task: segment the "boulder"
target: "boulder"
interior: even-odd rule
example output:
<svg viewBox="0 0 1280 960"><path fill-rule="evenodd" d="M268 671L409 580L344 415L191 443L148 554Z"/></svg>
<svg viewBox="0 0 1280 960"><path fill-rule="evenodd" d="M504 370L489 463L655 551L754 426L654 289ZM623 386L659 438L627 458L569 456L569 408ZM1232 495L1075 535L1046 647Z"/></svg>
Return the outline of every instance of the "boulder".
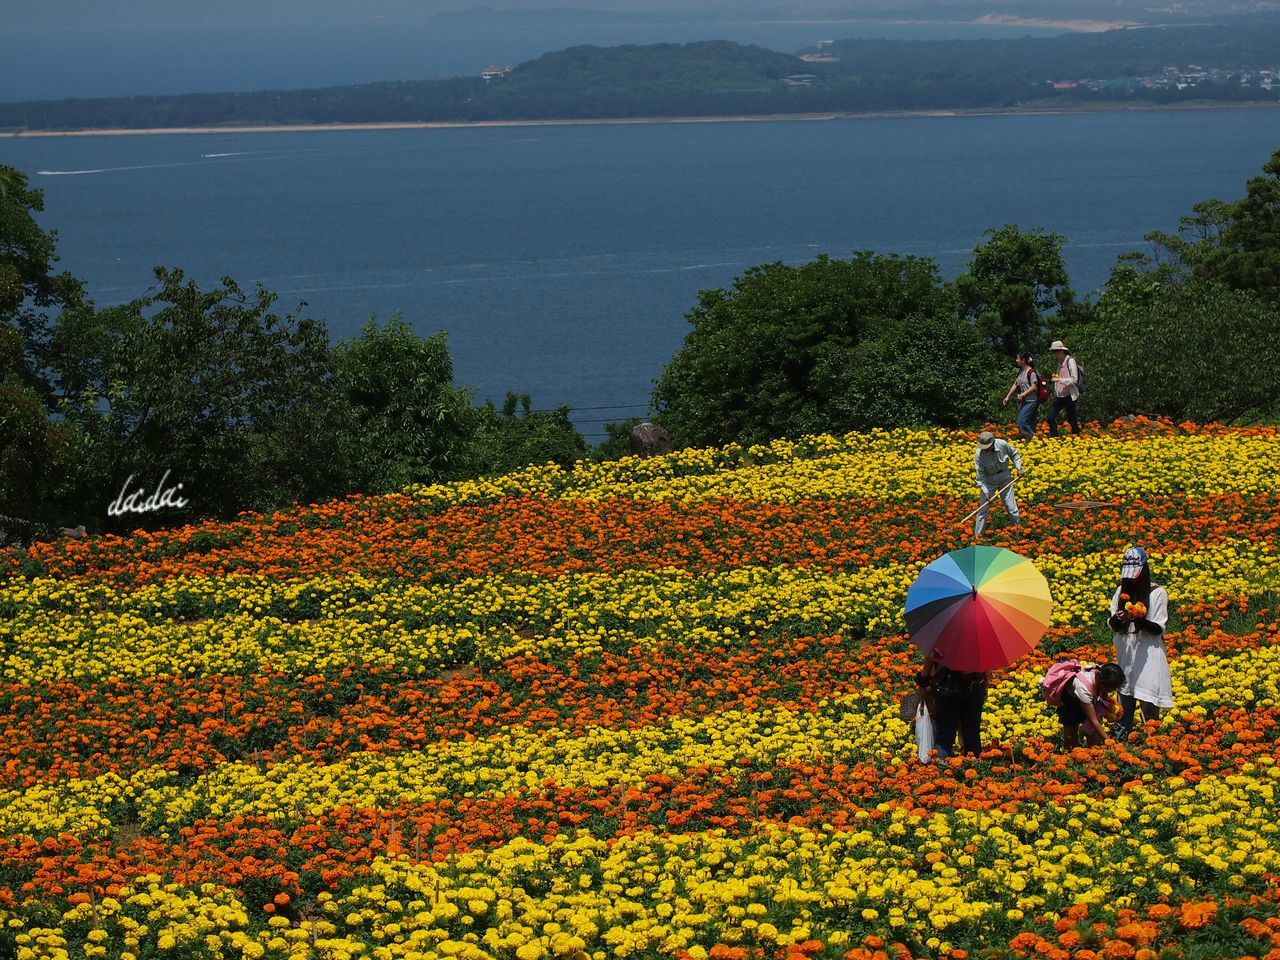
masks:
<svg viewBox="0 0 1280 960"><path fill-rule="evenodd" d="M670 436L666 430L650 422L646 421L637 425L631 429L629 436L629 450L632 455L646 457L672 453L672 446Z"/></svg>

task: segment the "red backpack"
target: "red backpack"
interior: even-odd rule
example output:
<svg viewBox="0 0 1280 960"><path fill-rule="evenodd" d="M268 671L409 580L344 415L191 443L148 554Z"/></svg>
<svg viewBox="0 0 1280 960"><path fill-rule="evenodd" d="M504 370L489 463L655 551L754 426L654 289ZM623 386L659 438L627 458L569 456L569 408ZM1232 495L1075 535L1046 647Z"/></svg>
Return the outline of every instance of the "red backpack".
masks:
<svg viewBox="0 0 1280 960"><path fill-rule="evenodd" d="M1032 371L1036 379L1037 395L1036 393L1038 403L1046 403L1049 399L1049 393L1046 381L1033 367Z"/></svg>

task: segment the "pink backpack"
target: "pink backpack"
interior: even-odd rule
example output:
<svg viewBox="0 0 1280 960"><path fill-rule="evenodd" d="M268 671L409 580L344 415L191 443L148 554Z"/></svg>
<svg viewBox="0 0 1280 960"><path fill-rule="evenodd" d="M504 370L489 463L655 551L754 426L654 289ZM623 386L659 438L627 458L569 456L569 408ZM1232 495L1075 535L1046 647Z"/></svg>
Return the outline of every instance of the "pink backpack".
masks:
<svg viewBox="0 0 1280 960"><path fill-rule="evenodd" d="M1096 700L1096 667L1087 668L1074 659L1053 663L1040 683L1046 704L1051 707L1057 707L1061 705L1064 693L1068 690L1071 682L1079 676L1090 689L1091 697ZM1088 673L1088 677L1082 676Z"/></svg>

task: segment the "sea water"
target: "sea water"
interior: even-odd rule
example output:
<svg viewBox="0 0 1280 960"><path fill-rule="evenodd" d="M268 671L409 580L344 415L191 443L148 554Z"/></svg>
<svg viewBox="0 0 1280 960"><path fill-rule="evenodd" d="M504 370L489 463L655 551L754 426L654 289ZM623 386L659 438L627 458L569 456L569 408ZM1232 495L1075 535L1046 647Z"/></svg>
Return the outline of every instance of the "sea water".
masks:
<svg viewBox="0 0 1280 960"><path fill-rule="evenodd" d="M599 435L602 421L645 413L653 381L680 345L699 289L727 286L753 263L802 261L864 249L934 257L947 277L959 273L984 230L1010 223L1064 234L1073 285L1083 294L1100 287L1119 253L1146 249L1144 233L1172 229L1198 199L1235 199L1280 143L1280 110L1245 109L1052 115L921 117L827 121L684 123L0 139L0 161L22 168L45 193L44 227L56 229L63 267L84 278L98 304L117 304L147 292L155 265L178 267L205 284L227 274L246 287L262 282L289 309L300 301L338 337L352 336L368 318L400 312L422 334L447 329L458 382L499 401L508 389L531 394L535 408L569 403L584 434Z"/></svg>

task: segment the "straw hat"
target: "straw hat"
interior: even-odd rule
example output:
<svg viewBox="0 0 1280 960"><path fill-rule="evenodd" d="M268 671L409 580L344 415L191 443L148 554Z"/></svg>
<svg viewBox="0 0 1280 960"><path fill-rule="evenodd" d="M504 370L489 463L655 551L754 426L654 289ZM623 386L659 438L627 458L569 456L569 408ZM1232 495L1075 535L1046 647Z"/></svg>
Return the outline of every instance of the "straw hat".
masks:
<svg viewBox="0 0 1280 960"><path fill-rule="evenodd" d="M1069 352L1069 350L1061 340L1055 340L1049 347L1050 352L1058 351Z"/></svg>

